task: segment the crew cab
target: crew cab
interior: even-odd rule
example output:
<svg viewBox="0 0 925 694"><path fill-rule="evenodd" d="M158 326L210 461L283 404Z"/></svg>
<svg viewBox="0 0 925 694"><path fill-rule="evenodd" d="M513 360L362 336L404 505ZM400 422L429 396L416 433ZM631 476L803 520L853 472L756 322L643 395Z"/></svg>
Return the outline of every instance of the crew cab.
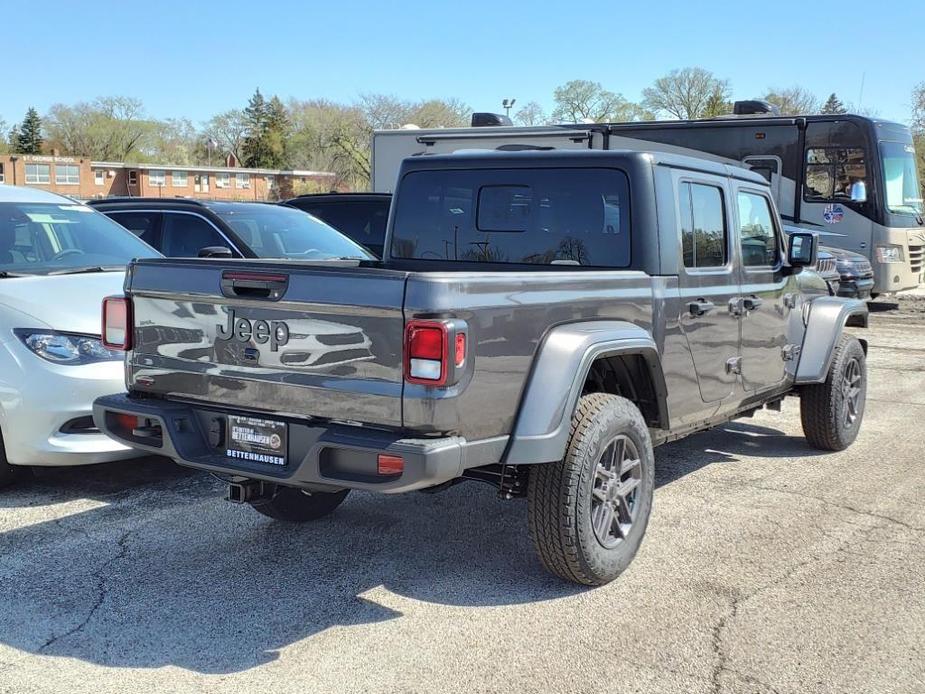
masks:
<svg viewBox="0 0 925 694"><path fill-rule="evenodd" d="M527 496L530 533L544 566L562 578L591 586L609 582L628 566L643 538L655 490L653 447L799 396L806 441L820 450L842 450L854 441L862 422L866 388L866 344L844 331L845 324L867 325L866 304L833 296L815 271L816 237L796 232L785 239L766 179L743 168L674 154L631 151L525 151L462 153L408 158L402 165L381 261L185 259L140 260L130 265L124 296L108 298L104 308L104 339L125 349L128 393L99 398L93 410L97 426L122 443L172 457L180 464L227 475L231 498L275 519L304 522L331 513L352 489L391 493L442 489L465 479L489 482L503 498Z"/></svg>

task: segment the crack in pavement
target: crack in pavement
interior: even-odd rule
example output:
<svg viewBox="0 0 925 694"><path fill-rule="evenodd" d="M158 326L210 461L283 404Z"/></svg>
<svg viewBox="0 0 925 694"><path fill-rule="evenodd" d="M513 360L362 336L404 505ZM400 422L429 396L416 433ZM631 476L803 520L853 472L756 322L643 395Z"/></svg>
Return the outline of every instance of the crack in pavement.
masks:
<svg viewBox="0 0 925 694"><path fill-rule="evenodd" d="M791 495L809 499L853 513L889 522L914 532L925 532L925 527L916 526L888 515L862 509L840 502L832 501L825 498L801 492L769 486L762 486L743 481L738 483L725 483L724 486L737 487L747 487L763 491L768 491Z"/></svg>
<svg viewBox="0 0 925 694"><path fill-rule="evenodd" d="M70 629L59 635L53 635L40 647L36 650L36 654L42 654L56 643L77 633L84 629L104 603L108 594L108 582L111 575L107 570L115 563L125 557L128 551L127 542L132 531L125 531L117 543L117 552L99 567L95 573L97 584L97 597L84 619Z"/></svg>
<svg viewBox="0 0 925 694"><path fill-rule="evenodd" d="M854 543L859 530L851 533L833 549L810 557L792 567L775 579L762 585L745 595L733 590L715 590L720 595L729 599L729 611L719 619L712 631L712 648L715 659L711 680L713 694L720 694L723 690L721 675L725 672L733 673L744 679L766 687L775 693L779 694L779 690L769 684L729 666L728 657L723 644L724 630L738 617L739 609L742 605L772 588L785 582L806 567L843 552ZM904 524L888 517L856 511L863 514L889 522ZM863 529L867 532L887 526L883 524L875 524Z"/></svg>

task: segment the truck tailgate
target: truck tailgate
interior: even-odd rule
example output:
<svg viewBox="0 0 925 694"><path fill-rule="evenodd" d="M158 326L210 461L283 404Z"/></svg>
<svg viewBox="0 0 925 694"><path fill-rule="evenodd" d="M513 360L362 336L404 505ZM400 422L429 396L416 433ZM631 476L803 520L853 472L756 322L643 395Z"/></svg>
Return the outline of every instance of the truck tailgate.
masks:
<svg viewBox="0 0 925 694"><path fill-rule="evenodd" d="M375 268L249 261L244 266L230 260L162 260L134 262L126 282L133 304L134 342L129 357L129 380L132 391L207 402L221 407L272 412L285 416L316 417L400 428L401 422L404 273Z"/></svg>

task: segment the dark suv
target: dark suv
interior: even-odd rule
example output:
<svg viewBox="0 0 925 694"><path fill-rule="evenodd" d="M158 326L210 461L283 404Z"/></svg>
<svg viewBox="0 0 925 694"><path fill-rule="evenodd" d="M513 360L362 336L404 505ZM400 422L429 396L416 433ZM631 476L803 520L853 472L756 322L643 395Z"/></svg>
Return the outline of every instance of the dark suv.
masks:
<svg viewBox="0 0 925 694"><path fill-rule="evenodd" d="M324 221L352 239L366 247L379 257L382 257L384 239L391 201L391 195L387 193L331 193L304 195L288 200L283 204L298 208Z"/></svg>
<svg viewBox="0 0 925 694"><path fill-rule="evenodd" d="M300 211L276 205L251 202L224 202L181 199L141 198L110 198L90 202L93 207L128 229L167 257L194 257L206 255L246 258L281 258L296 259L348 258L370 259L370 253L324 222Z"/></svg>

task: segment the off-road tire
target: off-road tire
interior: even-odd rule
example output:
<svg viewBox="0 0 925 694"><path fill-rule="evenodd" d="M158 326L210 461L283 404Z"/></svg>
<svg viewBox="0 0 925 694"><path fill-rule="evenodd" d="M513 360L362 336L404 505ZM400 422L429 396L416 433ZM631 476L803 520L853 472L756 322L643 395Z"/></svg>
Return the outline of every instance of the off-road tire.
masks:
<svg viewBox="0 0 925 694"><path fill-rule="evenodd" d="M305 522L319 519L332 513L345 499L350 490L343 490L339 492L314 492L310 494L296 488L280 486L276 489L272 497L251 502L251 506L258 512L272 519L289 522Z"/></svg>
<svg viewBox="0 0 925 694"><path fill-rule="evenodd" d="M585 585L603 585L615 579L632 561L642 540L651 510L654 487L654 458L648 428L638 408L630 400L610 394L594 393L580 398L571 425L571 431L564 459L556 463L537 464L531 468L528 489L528 520L530 533L540 559L547 570L563 579ZM638 461L636 496L632 506L635 514L626 536L611 547L605 546L592 525L592 493L599 482L598 464L611 442L619 439L632 441Z"/></svg>
<svg viewBox="0 0 925 694"><path fill-rule="evenodd" d="M802 426L806 439L811 446L820 450L841 451L851 445L857 437L863 418L865 405L867 382L866 357L860 342L850 335L842 335L834 353L827 377L824 383L803 386L800 393ZM859 388L854 408L853 417L849 417L849 398L855 387ZM851 385L852 374L861 376L857 385Z"/></svg>

